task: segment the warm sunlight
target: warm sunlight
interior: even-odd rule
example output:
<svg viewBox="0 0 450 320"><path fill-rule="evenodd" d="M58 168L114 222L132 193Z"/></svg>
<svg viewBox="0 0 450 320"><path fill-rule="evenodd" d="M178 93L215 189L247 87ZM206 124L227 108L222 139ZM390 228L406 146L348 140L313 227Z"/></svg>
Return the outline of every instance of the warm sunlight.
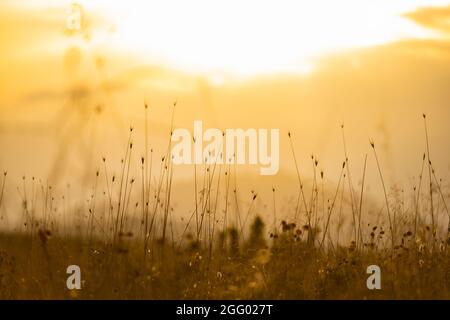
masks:
<svg viewBox="0 0 450 320"><path fill-rule="evenodd" d="M0 0L0 300L110 300L129 317L136 305L120 307L120 300L156 300L146 310L146 315L214 317L221 315L288 315L284 300L345 300L344 313L361 315L346 300L450 300L450 89L450 0ZM315 314L335 309L313 304ZM301 305L288 314L306 313ZM65 315L52 310L39 313ZM69 310L81 311L80 303ZM110 307L102 304L100 314ZM173 304L160 302L172 298Z"/></svg>
<svg viewBox="0 0 450 320"><path fill-rule="evenodd" d="M293 72L306 73L312 69L314 60L322 55L337 51L381 44L400 39L430 36L428 32L400 15L419 6L423 1L371 1L349 0L339 2L322 0L313 2L287 1L226 1L219 4L214 1L197 0L193 1L141 1L114 2L102 0L79 1L87 11L98 12L98 16L103 16L114 25L114 35L106 38L99 35L98 42L122 51L130 51L148 61L166 64L191 72L226 73L246 75L275 72Z"/></svg>

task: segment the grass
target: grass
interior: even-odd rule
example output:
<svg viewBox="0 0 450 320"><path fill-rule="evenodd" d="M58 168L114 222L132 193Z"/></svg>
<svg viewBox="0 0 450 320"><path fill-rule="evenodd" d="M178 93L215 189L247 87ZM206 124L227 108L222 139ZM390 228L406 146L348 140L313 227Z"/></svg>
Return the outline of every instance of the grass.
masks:
<svg viewBox="0 0 450 320"><path fill-rule="evenodd" d="M360 190L354 183L343 126L342 133L344 156L336 186L326 191L324 173L318 166L319 161L315 156L311 157L313 176L309 191L295 153L292 133L288 135L298 186L296 198L280 210L277 205L282 195L273 187L267 216L262 215L257 203L259 196L253 190L246 200L239 197L236 165L213 163L193 166L192 189L195 195L188 216L180 222L173 204L176 199L173 189L175 174L170 155L171 143L169 139L166 151L158 158L148 144L148 106L145 104L145 139L144 154L135 162L133 139L134 132L131 127L118 175L111 173L108 159L102 158L102 170L96 171L87 201L74 201L70 187L62 193L38 179L23 177L18 190L22 207L5 210L5 189L12 185L5 171L0 182L0 211L21 216L19 232L4 232L0 234L0 298L5 299L225 299L450 299L450 242L448 225L450 217L446 201L447 194L431 162L427 128L425 123L426 151L423 155L418 184L411 192L412 201L407 204L388 189L374 142L370 141L385 201L381 209L364 199L367 158L365 154ZM82 290L66 290L66 267L72 264L80 265L82 273ZM381 267L382 290L368 290L366 286L366 268L373 263ZM425 160L428 164L429 191L422 195ZM170 134L171 136L176 102L172 107ZM135 166L140 169L137 177L133 176Z"/></svg>

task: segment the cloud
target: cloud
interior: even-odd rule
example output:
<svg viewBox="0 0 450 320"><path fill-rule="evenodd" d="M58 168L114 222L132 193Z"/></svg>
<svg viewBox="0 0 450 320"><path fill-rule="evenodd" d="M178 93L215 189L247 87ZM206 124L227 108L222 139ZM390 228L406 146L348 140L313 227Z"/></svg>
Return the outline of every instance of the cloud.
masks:
<svg viewBox="0 0 450 320"><path fill-rule="evenodd" d="M405 14L405 18L406 17L423 26L427 28L433 29L443 33L450 36L450 6L446 7L429 7L421 8L413 12Z"/></svg>

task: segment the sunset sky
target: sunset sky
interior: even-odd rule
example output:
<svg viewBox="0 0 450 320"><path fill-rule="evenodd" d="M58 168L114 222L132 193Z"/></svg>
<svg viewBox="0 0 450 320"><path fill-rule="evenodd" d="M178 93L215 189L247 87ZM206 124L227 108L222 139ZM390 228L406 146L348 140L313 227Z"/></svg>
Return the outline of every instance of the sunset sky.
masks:
<svg viewBox="0 0 450 320"><path fill-rule="evenodd" d="M438 6L444 6L449 2L437 0L357 1L353 0L333 1L242 1L133 1L113 2L104 0L68 1L3 1L1 5L2 28L9 31L1 37L2 48L11 48L2 54L5 58L28 59L57 54L73 44L84 50L106 51L110 55L123 55L143 62L162 65L193 73L207 74L213 80L226 75L249 76L267 73L310 73L319 58L334 53L407 39L441 39L446 37L449 22L439 14L445 14L445 7L441 11ZM424 11L423 7L435 7L435 11Z"/></svg>
<svg viewBox="0 0 450 320"><path fill-rule="evenodd" d="M109 152L116 135L123 138L130 123L142 130L142 107L145 100L152 106L151 125L155 137L167 135L167 106L179 100L175 124L190 128L195 119L202 119L214 127L268 127L293 132L301 160L306 161L313 153L323 160L321 164L334 174L342 158L341 123L345 124L350 153L355 159L355 170L360 170L370 137L382 148L383 160L392 179L408 179L417 175L424 146L422 112L428 113L434 159L443 176L449 176L450 158L448 154L450 83L450 2L429 0L329 1L123 1L90 0L73 2L44 0L17 1L7 0L0 3L0 148L9 151L0 155L0 168L5 167L17 175L36 172L46 175L52 170L54 159L68 159L83 150L91 150L94 164L102 153ZM281 165L286 172L293 172L288 150L284 148ZM30 157L37 157L35 162L29 163Z"/></svg>

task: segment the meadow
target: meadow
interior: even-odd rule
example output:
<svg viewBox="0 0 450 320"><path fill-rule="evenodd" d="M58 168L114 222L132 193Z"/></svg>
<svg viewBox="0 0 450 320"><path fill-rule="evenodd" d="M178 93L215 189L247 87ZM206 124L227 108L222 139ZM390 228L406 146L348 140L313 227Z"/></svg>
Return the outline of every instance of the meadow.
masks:
<svg viewBox="0 0 450 320"><path fill-rule="evenodd" d="M418 152L422 162L416 185L409 191L400 190L402 196L388 187L379 158L376 141L368 141L372 153L365 156L364 171L358 174L351 171L350 160L346 155L339 165L341 170L332 188L324 188L324 173L319 169L318 160L311 156L312 178L307 178L296 158L294 136L287 132L299 188L292 203L287 203L284 212L277 211L276 200L281 198L275 185L271 191L272 199L263 199L271 205L260 211L255 204L259 196L257 192L252 192L245 201L237 196L236 165L211 163L192 166L193 176L191 183L194 195L189 215L179 219L174 204L178 198L172 187L176 176L170 154L171 144L169 136L166 152L157 155L148 145L147 106L145 112L145 143L142 156L134 154L133 128L129 128L129 135L117 174L109 165L114 159L101 158L101 169L95 172L85 198L69 205L70 190L56 190L49 184L33 177L23 177L22 181L10 181L6 170L0 180L0 211L5 201L6 188L17 188L22 206L2 211L19 218L18 227L0 233L0 299L446 299L450 298L450 251L448 193L430 158L426 116L423 116L427 144L425 150ZM366 170L376 170L383 192L381 206L369 208L374 204L364 198ZM74 264L81 267L81 290L68 290L66 286L66 267ZM369 290L366 285L368 265L378 265L381 270L381 290ZM377 165L373 169L366 166L368 157L373 157ZM360 175L362 183L356 183L356 176ZM134 175L133 167L141 174Z"/></svg>

